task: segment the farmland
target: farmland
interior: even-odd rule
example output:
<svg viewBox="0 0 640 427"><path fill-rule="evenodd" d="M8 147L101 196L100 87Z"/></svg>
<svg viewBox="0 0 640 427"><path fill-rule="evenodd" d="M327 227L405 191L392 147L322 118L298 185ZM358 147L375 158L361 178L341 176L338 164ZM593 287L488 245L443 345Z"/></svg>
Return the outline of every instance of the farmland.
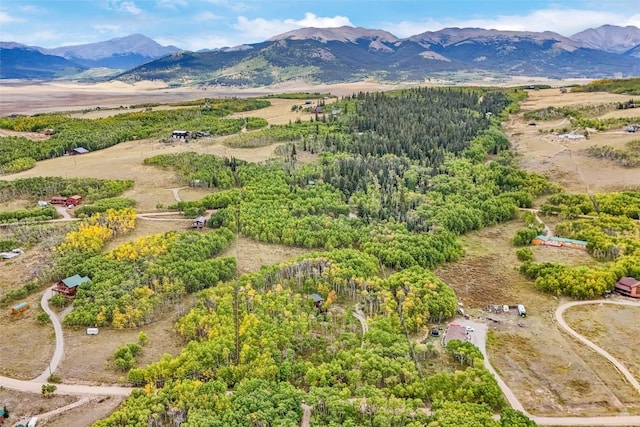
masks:
<svg viewBox="0 0 640 427"><path fill-rule="evenodd" d="M195 152L207 160L211 154L255 163L271 158L276 153L291 164L293 160L307 159L298 163L308 185L309 180L331 182L334 187L352 194L351 209L355 209L358 216L369 218L370 235L401 235L406 250L405 254L396 253L393 238L385 240L386 251L380 240L367 240L335 219L346 214L331 188L320 186L295 189L298 195L291 194L278 180L288 178L275 169L268 169L268 178L250 164L241 167L244 182L244 205L240 205L239 214L245 217L241 230L235 224L226 224L236 233L240 230L246 237L238 238L219 254L222 257L236 257L239 272L259 274L247 279L254 286L263 280L258 272L261 265L279 263L292 257L300 257L311 250L329 251L329 257L336 257L336 265L341 265L337 254L331 255L332 248L348 245L349 238L366 245L391 277L412 265L433 268L443 261L450 260L436 269L436 275L449 284L473 315L482 317L485 306L490 303L514 303L514 300L526 300L529 307L535 306L524 330L507 321L493 330L493 343L490 344L491 359L532 414L575 414L568 409L582 405L581 416L602 413L602 403L612 399L622 403L607 410L615 413L625 407L634 412L633 403L624 400L627 388L617 381L615 371L606 376L612 381L603 381L593 373L598 361L586 353L579 346L567 343L560 331L555 330L549 314L559 302L533 288L532 283L514 270L520 265L510 240L517 229L524 225L510 207L501 205L498 199L492 207L495 217L488 217L480 222L456 223L432 208L423 212L424 217L438 217L439 225L464 235L460 239L465 255L446 237L440 242L431 237L428 244L439 244L446 255L440 262L432 254L421 258L419 253L412 253L415 244L402 228L375 222L392 216L405 220L411 227L429 227L407 213L412 209L393 211L403 204L416 207L421 201L417 187L421 183L412 180L412 168L403 173L409 184L401 200L398 188L377 177L378 184L388 186L377 194L372 187L352 187L346 179L334 179L327 167L333 161L345 168L358 166L355 156L350 163L337 157L324 157L325 169L314 169L318 146L305 150L303 144L296 145L299 154L292 156L290 141L277 142L258 148L232 148L225 144L226 136L207 138L186 144L180 142L162 143L155 138L124 142L83 156L51 158L40 162L32 169L8 176L9 179L60 175L62 169L68 176L134 180L135 185L122 194L135 200L139 212L152 212L170 207L176 200L173 189L187 202L196 202L212 192L224 189L182 188L186 183L177 170L144 165L143 160L157 155L179 156L181 153ZM196 298L189 294L176 306L176 309L155 317L153 321L141 328L149 335L149 345L139 360L140 367L158 360L166 345L166 352L175 358L179 353L184 340L202 341L190 331L189 321L183 318L178 325L181 337L172 333L172 325L192 307L191 318L205 323L212 321L202 313L202 304L214 298L224 307L225 290L231 294L235 291L221 284ZM78 370L69 360L61 366L59 374L71 381L116 382L122 374L110 367L115 346L135 341L136 331L106 329L109 346L90 346L81 329L68 328L67 339L72 352L79 355L88 350L94 354L86 360L90 369ZM317 291L330 298L330 290L334 292L335 308L329 311L331 324L295 324L291 319L290 327L299 332L311 331L314 336L335 338L326 332L332 325L350 325L340 309L348 308L355 301L388 301L396 280L413 280L410 275L379 283L363 274L368 295L380 295L364 299L360 291L349 291L322 277L314 283L305 283L306 292ZM305 238L274 232L266 224L252 221L253 217L270 218L275 223L283 224L283 230L292 229L302 234L308 224L290 219L281 212L276 217L264 198L286 193L292 210L306 212L311 222L317 216L323 218L313 225ZM133 232L119 236L105 245L105 252L152 234L182 231L186 223L139 220ZM572 191L587 186L591 190L628 190L634 184L632 173L626 178L594 180L592 173L578 174L575 185L569 180L559 182ZM290 109L300 101L274 100L272 105L254 114L267 118L273 125L314 117ZM535 248L534 261L556 261L572 265L599 264L583 252L574 254L554 248ZM42 370L42 366L51 350L42 346L40 359L34 358L33 367L27 368L21 365L7 365L5 373L26 378ZM465 183L465 170L471 170L475 176L488 172L472 162L444 165L426 162L419 166L449 168L450 176L457 176ZM512 115L505 129L516 141L528 126L521 116ZM532 175L526 177L533 184L520 184L524 190L538 196L545 192L545 180ZM428 323L407 311L407 325L412 334L423 333ZM158 384L153 370L163 368L163 362L134 373ZM500 146L499 140L488 138L480 144L497 156L505 147ZM547 380L554 375L565 376L569 373L571 380L560 390ZM439 182L434 190L442 192L461 184L452 180ZM476 213L480 203L468 188L467 200L471 202L466 208ZM17 264L12 270L11 288L19 283L23 271ZM517 150L532 150L534 137L515 145ZM47 342L47 328L42 326L35 330L40 334L31 339ZM373 318L385 318L373 302L367 312ZM285 309L297 316L303 305L297 307L295 299ZM282 281L285 292L292 297L296 284ZM403 162L389 162L383 167L403 171ZM176 358L176 364L189 363L189 353ZM379 206L367 203L363 195L379 199ZM539 361L524 360L524 354L539 354ZM632 311L620 311L616 318L622 322ZM324 200L322 209L303 200ZM348 141L335 140L330 142L336 146L348 146ZM529 151L525 151L522 163L529 168ZM549 172L543 167L545 159L531 169ZM406 296L412 304L420 302L410 292ZM436 279L416 271L417 278L423 275L434 284ZM538 330L551 331L540 341ZM380 333L395 326L380 324ZM33 322L33 316L27 316L19 322ZM620 342L603 342L607 346L619 346ZM397 199L386 199L384 194L397 195ZM550 174L552 181L564 174ZM247 352L253 337L247 336ZM265 285L259 292L268 292L271 289ZM340 344L345 350L349 349L347 341ZM341 268L356 268L347 262ZM472 158L482 152L467 153ZM326 141L323 149L331 154ZM435 199L430 202L437 205L443 202ZM40 249L37 244L28 255ZM372 352L378 343L370 342ZM556 353L547 351L550 347L558 349ZM569 372L561 366L574 366ZM32 297L37 307L37 294ZM589 182L578 181L586 176ZM469 218L461 211L460 218ZM418 173L429 173L425 170L418 169ZM325 402L335 402L323 396ZM549 89L548 97L555 98ZM581 322L573 316L569 320ZM262 375L270 377L266 369ZM321 234L324 227L329 233ZM160 337L171 336L169 341ZM376 401L375 393L369 398ZM273 304L283 304L274 299ZM541 99L535 108L543 104Z"/></svg>

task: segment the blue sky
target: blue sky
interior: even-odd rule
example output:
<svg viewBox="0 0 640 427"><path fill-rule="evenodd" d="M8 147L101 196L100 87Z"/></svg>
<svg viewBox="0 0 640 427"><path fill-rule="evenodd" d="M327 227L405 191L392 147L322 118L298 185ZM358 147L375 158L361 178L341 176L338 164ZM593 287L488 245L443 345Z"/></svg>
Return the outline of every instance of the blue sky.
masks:
<svg viewBox="0 0 640 427"><path fill-rule="evenodd" d="M334 27L346 25L387 30L398 37L405 37L427 31L434 31L447 27L476 27L523 31L554 31L566 36L605 24L640 27L640 5L638 0L559 0L553 1L531 0L247 0L0 0L0 40L47 47L89 43L140 33L152 38L163 45L171 44L184 49L195 50L261 42L275 35L301 27Z"/></svg>

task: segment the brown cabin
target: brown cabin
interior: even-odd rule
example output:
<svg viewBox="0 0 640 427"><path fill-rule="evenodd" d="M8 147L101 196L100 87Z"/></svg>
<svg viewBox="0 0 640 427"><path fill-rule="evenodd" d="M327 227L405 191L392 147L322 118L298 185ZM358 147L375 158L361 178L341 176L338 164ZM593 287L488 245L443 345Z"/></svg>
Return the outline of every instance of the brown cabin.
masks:
<svg viewBox="0 0 640 427"><path fill-rule="evenodd" d="M634 298L640 298L640 281L632 277L622 277L615 285L615 291L622 295Z"/></svg>
<svg viewBox="0 0 640 427"><path fill-rule="evenodd" d="M91 280L85 276L81 277L80 275L76 274L76 275L66 278L58 282L52 291L67 297L72 297L76 294L78 286L85 282L89 282Z"/></svg>

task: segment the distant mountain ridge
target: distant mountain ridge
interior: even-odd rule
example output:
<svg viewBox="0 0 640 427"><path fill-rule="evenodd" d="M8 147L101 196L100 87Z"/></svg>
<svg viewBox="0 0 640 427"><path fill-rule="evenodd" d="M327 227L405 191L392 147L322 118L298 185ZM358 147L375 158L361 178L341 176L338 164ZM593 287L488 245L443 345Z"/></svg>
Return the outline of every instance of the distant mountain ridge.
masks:
<svg viewBox="0 0 640 427"><path fill-rule="evenodd" d="M162 46L153 40L141 34L134 34L129 36L95 43L57 47L51 49L34 46L28 46L13 42L0 42L0 78L25 79L48 79L64 77L92 68L102 67L117 70L126 70L180 50L174 46ZM49 60L53 69L47 65Z"/></svg>
<svg viewBox="0 0 640 427"><path fill-rule="evenodd" d="M302 79L312 82L339 82L373 78L384 81L419 81L457 72L482 75L522 76L560 78L596 78L634 76L640 75L640 29L631 26L623 27L606 25L595 29L589 29L568 37L550 31L538 32L489 30L480 28L447 28L437 31L429 31L406 38L399 38L384 30L345 26L336 28L304 28L277 35L263 42L196 52L184 51L174 46L162 46L139 34L99 43L38 50L43 54L54 54L84 69L98 66L128 70L112 77L124 81L159 79L172 84L255 86L268 85L294 79ZM31 48L15 43L0 43L0 78L5 78L5 50L21 49L26 53Z"/></svg>

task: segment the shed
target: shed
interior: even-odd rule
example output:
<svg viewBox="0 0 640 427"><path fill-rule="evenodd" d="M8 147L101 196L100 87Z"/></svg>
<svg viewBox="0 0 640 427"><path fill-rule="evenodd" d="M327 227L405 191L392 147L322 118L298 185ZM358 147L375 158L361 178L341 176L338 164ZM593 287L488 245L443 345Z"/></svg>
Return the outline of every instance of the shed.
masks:
<svg viewBox="0 0 640 427"><path fill-rule="evenodd" d="M324 298L322 298L320 294L314 293L315 294L311 294L309 297L312 301L314 306L318 308L321 307L322 303L325 301Z"/></svg>
<svg viewBox="0 0 640 427"><path fill-rule="evenodd" d="M634 298L640 298L640 281L632 277L622 277L615 285L615 291L622 295Z"/></svg>
<svg viewBox="0 0 640 427"><path fill-rule="evenodd" d="M66 296L71 297L75 295L77 290L78 286L91 280L85 276L81 277L80 275L76 274L76 275L66 278L57 283L53 290L53 291Z"/></svg>
<svg viewBox="0 0 640 427"><path fill-rule="evenodd" d="M72 155L80 155L84 154L89 153L89 150L83 147L76 147L69 153Z"/></svg>
<svg viewBox="0 0 640 427"><path fill-rule="evenodd" d="M196 228L199 229L204 228L205 224L206 221L204 216L199 216L193 220L192 224L192 228Z"/></svg>
<svg viewBox="0 0 640 427"><path fill-rule="evenodd" d="M27 302L22 302L12 307L11 311L13 315L21 313L29 309L30 307Z"/></svg>

